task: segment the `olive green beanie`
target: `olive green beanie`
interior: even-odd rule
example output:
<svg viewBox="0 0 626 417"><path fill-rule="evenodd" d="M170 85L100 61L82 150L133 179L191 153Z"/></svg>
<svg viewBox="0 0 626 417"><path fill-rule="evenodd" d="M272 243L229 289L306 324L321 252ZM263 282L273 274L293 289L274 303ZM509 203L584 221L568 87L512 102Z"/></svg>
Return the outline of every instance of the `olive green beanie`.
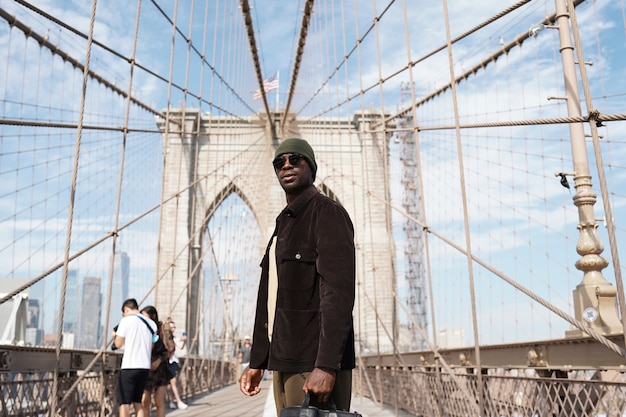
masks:
<svg viewBox="0 0 626 417"><path fill-rule="evenodd" d="M315 180L317 168L314 151L307 141L299 138L290 138L284 140L277 148L275 152L275 158L287 153L291 153L300 154L304 157L311 168L313 177L313 180Z"/></svg>

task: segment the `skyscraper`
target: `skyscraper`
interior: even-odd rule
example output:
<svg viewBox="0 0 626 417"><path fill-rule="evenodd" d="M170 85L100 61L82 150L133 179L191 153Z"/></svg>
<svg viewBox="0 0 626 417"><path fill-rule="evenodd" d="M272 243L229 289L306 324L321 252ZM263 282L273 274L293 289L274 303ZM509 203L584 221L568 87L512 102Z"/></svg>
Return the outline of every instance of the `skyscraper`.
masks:
<svg viewBox="0 0 626 417"><path fill-rule="evenodd" d="M97 277L85 277L83 283L83 293L81 310L83 313L80 317L80 335L78 344L82 347L92 349L99 347L100 341L100 335L101 323L100 318L102 305L101 284L101 278Z"/></svg>
<svg viewBox="0 0 626 417"><path fill-rule="evenodd" d="M109 324L111 328L121 321L122 316L121 307L123 303L129 296L129 281L130 259L126 252L116 252L114 258L114 262L112 282L112 287L111 302L107 304L111 310Z"/></svg>
<svg viewBox="0 0 626 417"><path fill-rule="evenodd" d="M25 341L26 345L37 346L41 344L42 339L43 335L42 316L41 312L40 303L38 299L28 299L28 314L26 334L26 339Z"/></svg>
<svg viewBox="0 0 626 417"><path fill-rule="evenodd" d="M78 309L79 305L75 301L79 300L80 288L77 276L77 271L74 269L68 269L64 314L63 323L63 332L76 334L78 330L79 311Z"/></svg>

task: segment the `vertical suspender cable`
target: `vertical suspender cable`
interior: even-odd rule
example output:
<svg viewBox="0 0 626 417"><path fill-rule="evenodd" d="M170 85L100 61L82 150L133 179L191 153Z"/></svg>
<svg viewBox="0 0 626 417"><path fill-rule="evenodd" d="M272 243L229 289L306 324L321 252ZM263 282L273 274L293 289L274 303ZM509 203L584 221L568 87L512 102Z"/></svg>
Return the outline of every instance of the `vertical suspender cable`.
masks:
<svg viewBox="0 0 626 417"><path fill-rule="evenodd" d="M376 129L371 130L372 144L383 167L384 185L384 195L386 200L390 201L389 180L389 164L388 147L387 126L384 122ZM380 16L377 12L377 7L376 0L373 0L373 9L375 13L374 20L374 32L376 47L376 59L379 83L378 84L380 107L380 112L379 116L381 120L385 119L384 83L383 78L380 45L380 34L379 26ZM395 298L392 298L394 302L391 311L391 317L390 342L395 354L399 353L398 344L398 335L397 312ZM389 275L387 285L388 291L387 296L395 296L397 291L396 278L396 266L395 257L391 258L391 272ZM387 233L388 238L387 245L394 246L393 229L391 222L391 210L389 205L385 205L385 213ZM396 385L397 381L394 377L393 385L397 389L393 389L394 408L397 417L398 411L398 390ZM375 291L375 296L376 310L381 309L378 305L379 295L379 291ZM371 196L368 199L371 205ZM384 316L385 320L389 317ZM372 230L373 226L368 229ZM391 5L391 1L387 7Z"/></svg>
<svg viewBox="0 0 626 417"><path fill-rule="evenodd" d="M361 318L363 317L362 313L363 309L361 302L356 302L355 307L357 308L356 315L359 319L357 325L356 331L358 335L356 351L357 359L357 363L362 365L362 353L363 347L360 339L362 336L363 326ZM368 385L370 394L376 403L378 402L376 393L363 366L358 366L359 386L363 385L363 378ZM345 4L343 0L341 3L343 58L347 56L346 23L345 19L346 15ZM349 68L347 64L343 65L345 84L345 95L349 96L350 77ZM362 299L361 293L363 289L361 274L358 274L356 278L356 290L355 295L357 300ZM350 152L351 157L350 164L350 178L356 178L355 165L354 161L355 157L355 152ZM350 141L349 146L353 149L355 140L358 146L358 134L350 129L348 136ZM356 200L357 193L355 181L351 181L352 194L355 201L354 205L356 208L359 203ZM347 109L345 114L352 115L351 100L346 100ZM363 269L362 257L357 256L357 260L361 257L361 264L356 266L357 270ZM355 27L358 27L358 14L355 8ZM362 237L356 236L356 245L360 244L359 240ZM354 218L355 223L362 220L359 218ZM361 389L362 393L366 391Z"/></svg>
<svg viewBox="0 0 626 417"><path fill-rule="evenodd" d="M170 145L170 132L171 106L172 76L172 48L170 54L170 61L169 74L167 88L167 102L163 132L163 169L161 181L162 186L159 212L161 213L159 224L155 276L155 290L154 299L159 300L160 295L159 282L166 274L171 266L163 266L163 271L160 270L161 263L160 258L165 255L162 250L162 239L164 230L165 230L163 213L165 205L166 196L169 197L165 185L166 178L168 178L167 170L168 160L171 156L167 150ZM168 301L168 306L172 306L171 297ZM181 123L180 128L184 129L184 123ZM169 308L171 312L171 307L167 307Z"/></svg>
<svg viewBox="0 0 626 417"><path fill-rule="evenodd" d="M381 356L380 338L382 337L378 318L378 312L376 304L371 302L366 285L362 296L362 300L369 300L374 311L374 328L376 335L376 344L375 351L378 356L380 362ZM360 105L361 110L365 108L363 85L363 80L364 76L361 59L361 52L362 40L356 32L358 46L357 48L359 83L360 87L359 91ZM372 197L370 192L371 188L369 184L369 174L364 160L361 167L361 175L365 178L364 185L365 189L369 191L366 194L366 203L368 207L367 213L371 213ZM375 274L372 274L372 283L374 294L377 294ZM363 156L368 150L362 146L365 142L361 137L359 138ZM381 384L379 386L380 390L378 393L379 398L383 399L384 395ZM374 242L373 232L372 228L368 227L370 234L370 242ZM372 263L371 267L374 272L376 270L375 257L372 257ZM358 0L354 1L355 16L357 15L358 9ZM368 134L366 132L362 131L357 133L359 136ZM376 370L378 379L380 370L377 366ZM367 123L363 118L360 123ZM372 218L366 219L371 222ZM358 24L355 26L358 28Z"/></svg>
<svg viewBox="0 0 626 417"><path fill-rule="evenodd" d="M121 308L121 306L112 306L111 301L114 271L115 258L118 236L118 231L122 190L126 148L130 115L132 88L133 87L135 62L138 38L138 33L140 20L141 0L137 0L135 27L133 39L133 44L130 63L128 94L126 98L126 105L124 127L122 135L122 145L118 178L115 215L111 249L111 256L109 262L109 276L107 288L107 296L108 304L105 315L104 325L104 329L110 329L109 323L111 308ZM105 393L104 389L105 385L104 372L100 372L101 382L101 414L105 413ZM106 351L108 337L102 337L101 351ZM104 371L105 361L105 356L101 355L102 369Z"/></svg>
<svg viewBox="0 0 626 417"><path fill-rule="evenodd" d="M63 275L61 297L59 305L58 323L56 349L56 357L55 370L53 378L52 395L50 407L50 417L57 414L57 404L59 384L58 378L60 361L61 340L66 292L67 286L67 280L71 243L72 227L79 161L83 123L84 119L87 85L89 78L89 69L97 2L97 0L92 1L89 31L86 48L85 63L83 70L83 75L81 96L76 136L76 140L71 183L70 198L68 209L68 216L65 245L64 258L62 273Z"/></svg>
<svg viewBox="0 0 626 417"><path fill-rule="evenodd" d="M199 77L199 90L198 109L200 113L198 118L197 129L197 134L199 139L202 122L202 102L204 90L204 74L206 59L207 36L209 9L209 1L205 1L202 37L201 61ZM197 305L196 320L194 325L196 330L194 335L199 335L203 334L206 341L206 335L201 330L206 315L202 314L204 310L204 299L206 292L203 270L199 274L198 290L199 298ZM204 370L206 358L204 352L200 352L199 346L194 349L202 356L200 368ZM198 263L197 267L203 268L203 264L204 254L198 250ZM199 248L203 247L203 241L204 234L200 233L198 242ZM190 345L198 345L199 337L194 337L191 341ZM208 173L202 173L204 184L208 179ZM202 221L202 228L208 222ZM186 365L186 361L183 365L183 369ZM206 169L211 169L207 165ZM209 132L204 133L208 136Z"/></svg>
<svg viewBox="0 0 626 417"><path fill-rule="evenodd" d="M175 201L175 212L173 221L175 226L172 239L173 241L172 246L174 249L169 267L170 269L169 273L170 277L167 297L169 309L174 310L174 294L175 288L174 283L176 276L176 267L178 252L176 251L178 242L178 227L181 208L181 195L177 194ZM167 99L168 105L168 109L167 114L170 115L172 107L172 88L174 73L175 50L178 16L178 0L174 1L174 12L172 22L170 56L168 82L168 95ZM176 187L177 192L181 190L181 185L180 181L183 176L182 172L184 157L184 150L183 145L186 132L186 122L183 114L178 116L180 119L180 130L176 136L176 140L179 141L178 170L178 183ZM168 147L172 145L171 138L169 134L166 140ZM162 298L157 292L154 299ZM161 288L157 284L157 291ZM179 321L180 317L175 319Z"/></svg>
<svg viewBox="0 0 626 417"><path fill-rule="evenodd" d="M373 138L378 139L375 145L380 144L380 148L376 147L377 150L382 148L382 152L377 156L382 160L384 180L384 188L385 198L390 201L389 178L389 164L387 126L384 122L380 126L380 130L376 130L372 132ZM380 82L378 84L380 104L380 119L384 121L385 117L384 84L382 70L382 60L380 46L380 40L379 27L380 15L374 16L374 29L376 45L376 58L378 74ZM397 340L398 336L397 317L397 310L393 308L391 319L392 329L392 338L391 343L394 347L394 351L397 351ZM388 239L388 245L393 246L394 242L391 221L391 210L388 205L385 205L385 216L387 220L386 224ZM396 270L395 265L395 258L392 257L391 263L392 267L390 276L391 282L389 282L391 293L395 293L396 289L395 274ZM376 0L373 0L373 9L377 11ZM380 139L378 132L382 132ZM389 8L392 2L387 5Z"/></svg>
<svg viewBox="0 0 626 417"><path fill-rule="evenodd" d="M187 200L187 204L192 205L187 210L188 222L193 226L188 230L189 234L185 249L183 248L181 254L187 254L187 286L180 291L186 291L185 321L188 335L197 340L197 330L195 326L198 304L198 298L201 297L195 286L194 264L199 256L200 249L196 239L199 234L196 229L196 195L198 176L198 164L199 140L198 132L201 114L199 112L190 132L184 130L181 140L181 156L189 146L189 168L191 172L186 175L187 180L192 182L189 189L190 196ZM182 116L183 125L186 125L187 103L187 95L189 84L190 62L192 50L194 8L195 0L192 0L189 9L189 33L187 37L183 95ZM175 307L170 303L170 310ZM191 304L195 302L195 310ZM178 8L178 0L175 7Z"/></svg>
<svg viewBox="0 0 626 417"><path fill-rule="evenodd" d="M112 286L117 238L118 238L119 218L123 178L125 154L131 105L133 101L131 93L134 76L135 60L137 45L139 24L140 20L141 0L138 0L137 5L134 37L132 54L130 60L129 93L126 97L126 104L124 128L123 133L122 154L120 160L120 168L118 178L118 188L116 202L116 213L114 219L114 226L112 236L112 253L109 266L109 276L107 294L108 305L105 315L104 328L108 330L111 307ZM85 373L79 376L72 386L68 389L61 401L58 407L62 406L77 387L79 383L87 373L93 366L97 360L101 360L103 368L105 357L103 353L106 349L109 340L105 337L102 341L101 350L92 361L85 369ZM101 372L101 413L105 412L106 405L104 399L106 394L105 389L104 373Z"/></svg>
<svg viewBox="0 0 626 417"><path fill-rule="evenodd" d="M465 236L467 252L467 261L470 290L475 352L476 364L475 370L477 379L477 384L478 406L477 415L481 416L485 416L485 406L484 402L485 396L482 374L482 368L480 354L480 347L477 318L475 288L474 281L470 229L468 214L467 199L467 193L465 181L462 145L461 140L459 115L456 88L453 53L451 39L447 0L443 0L442 5L443 6L447 46L450 80L450 85L454 115L458 161L459 165L460 185L462 196Z"/></svg>
<svg viewBox="0 0 626 417"><path fill-rule="evenodd" d="M408 70L411 99L411 108L413 125L411 134L414 135L415 145L415 155L418 183L419 199L421 219L424 224L428 224L425 204L421 157L421 151L418 126L418 120L417 109L415 105L416 97L413 73L413 68ZM432 338L434 346L438 347L436 319L432 281L428 234L424 231L422 238L424 241L424 247L425 269L428 288L428 293L431 317ZM412 58L411 54L410 27L408 20L408 16L406 0L403 0L404 19L407 53L408 61L411 62Z"/></svg>

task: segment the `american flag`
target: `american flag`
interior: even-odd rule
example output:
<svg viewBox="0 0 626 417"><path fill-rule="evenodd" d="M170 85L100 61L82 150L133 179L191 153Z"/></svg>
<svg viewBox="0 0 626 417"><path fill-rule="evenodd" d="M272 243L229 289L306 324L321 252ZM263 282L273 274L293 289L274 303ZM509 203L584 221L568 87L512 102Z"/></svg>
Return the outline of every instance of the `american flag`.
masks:
<svg viewBox="0 0 626 417"><path fill-rule="evenodd" d="M279 84L278 77L278 71L271 76L265 80L263 82L263 88L266 93L274 90L278 89ZM257 89L254 94L253 99L256 100L261 98L262 96L261 90Z"/></svg>

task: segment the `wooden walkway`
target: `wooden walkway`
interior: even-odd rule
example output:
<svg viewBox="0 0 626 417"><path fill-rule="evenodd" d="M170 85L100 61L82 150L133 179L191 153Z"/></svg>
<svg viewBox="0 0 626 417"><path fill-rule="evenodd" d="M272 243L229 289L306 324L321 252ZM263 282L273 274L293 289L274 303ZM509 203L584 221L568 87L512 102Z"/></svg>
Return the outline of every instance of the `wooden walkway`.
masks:
<svg viewBox="0 0 626 417"><path fill-rule="evenodd" d="M167 417L276 417L276 413L273 398L271 380L264 380L261 385L262 391L257 396L247 397L240 392L238 384L234 385L187 400L188 408L184 410L167 410ZM382 407L365 397L353 397L351 411L357 411L365 417L415 417L403 411L396 411L389 407Z"/></svg>

